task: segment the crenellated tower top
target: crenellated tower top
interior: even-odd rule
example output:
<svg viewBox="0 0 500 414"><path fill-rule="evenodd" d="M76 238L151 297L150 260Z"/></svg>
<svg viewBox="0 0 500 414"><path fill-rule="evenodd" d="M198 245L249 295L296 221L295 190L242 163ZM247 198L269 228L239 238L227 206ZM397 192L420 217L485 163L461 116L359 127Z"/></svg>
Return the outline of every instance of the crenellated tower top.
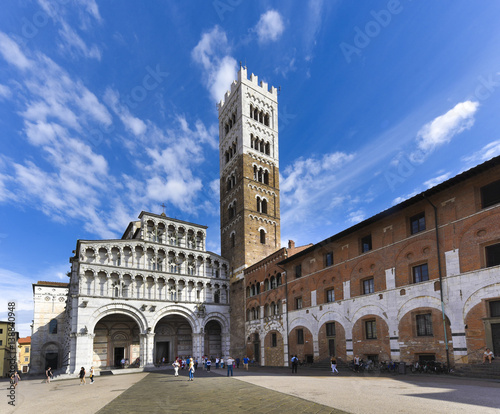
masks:
<svg viewBox="0 0 500 414"><path fill-rule="evenodd" d="M259 84L257 75L251 74L248 80L247 69L248 68L241 66L238 75L238 79L233 81L231 84L231 88L225 93L224 98L216 105L219 111L219 116L223 110L224 104L229 101L232 95L237 90L240 83L246 84L255 88L260 88L259 92L262 93L275 101L277 101L278 92L276 87L272 86L269 88L267 82L261 81Z"/></svg>

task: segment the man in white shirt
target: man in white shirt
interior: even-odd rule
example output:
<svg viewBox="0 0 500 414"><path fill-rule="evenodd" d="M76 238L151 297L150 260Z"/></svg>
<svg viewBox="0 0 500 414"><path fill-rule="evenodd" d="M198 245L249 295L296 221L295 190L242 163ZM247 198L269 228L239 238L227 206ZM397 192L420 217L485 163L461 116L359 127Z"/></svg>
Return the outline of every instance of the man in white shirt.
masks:
<svg viewBox="0 0 500 414"><path fill-rule="evenodd" d="M233 375L233 369L234 359L230 356L228 357L226 361L227 369L227 375L229 378L229 374L230 372L232 377Z"/></svg>

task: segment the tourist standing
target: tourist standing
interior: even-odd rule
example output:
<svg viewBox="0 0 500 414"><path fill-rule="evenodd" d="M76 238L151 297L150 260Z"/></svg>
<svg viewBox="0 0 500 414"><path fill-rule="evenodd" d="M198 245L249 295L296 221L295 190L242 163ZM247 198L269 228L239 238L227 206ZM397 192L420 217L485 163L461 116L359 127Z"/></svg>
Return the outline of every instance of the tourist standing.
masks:
<svg viewBox="0 0 500 414"><path fill-rule="evenodd" d="M179 367L180 365L177 359L176 359L172 365L174 369L174 376L177 377L178 375Z"/></svg>
<svg viewBox="0 0 500 414"><path fill-rule="evenodd" d="M189 367L189 381L193 381L194 379L194 374L195 370L194 366L194 362L191 358L190 360Z"/></svg>
<svg viewBox="0 0 500 414"><path fill-rule="evenodd" d="M226 361L227 369L227 376L229 377L231 373L231 376L233 376L233 368L234 360L230 355L229 357Z"/></svg>
<svg viewBox="0 0 500 414"><path fill-rule="evenodd" d="M206 360L206 366L207 372L210 372L211 365L211 361L208 357Z"/></svg>
<svg viewBox="0 0 500 414"><path fill-rule="evenodd" d="M86 372L84 367L81 367L81 369L79 373L80 383L80 385L84 384L85 386L86 382L85 378Z"/></svg>
<svg viewBox="0 0 500 414"><path fill-rule="evenodd" d="M298 362L298 358L297 355L293 355L291 359L292 367L292 373L297 373Z"/></svg>
<svg viewBox="0 0 500 414"><path fill-rule="evenodd" d="M239 369L240 362L240 358L238 356L235 361L236 363L236 368Z"/></svg>
<svg viewBox="0 0 500 414"><path fill-rule="evenodd" d="M94 382L94 370L93 366L90 367L89 376L90 380L90 384L93 384Z"/></svg>
<svg viewBox="0 0 500 414"><path fill-rule="evenodd" d="M249 359L246 355L243 359L243 364L245 369L248 371L248 367Z"/></svg>
<svg viewBox="0 0 500 414"><path fill-rule="evenodd" d="M218 369L219 367L220 360L219 357L216 357L215 364L215 368Z"/></svg>
<svg viewBox="0 0 500 414"><path fill-rule="evenodd" d="M224 360L222 356L220 359L220 366L222 370L224 367Z"/></svg>

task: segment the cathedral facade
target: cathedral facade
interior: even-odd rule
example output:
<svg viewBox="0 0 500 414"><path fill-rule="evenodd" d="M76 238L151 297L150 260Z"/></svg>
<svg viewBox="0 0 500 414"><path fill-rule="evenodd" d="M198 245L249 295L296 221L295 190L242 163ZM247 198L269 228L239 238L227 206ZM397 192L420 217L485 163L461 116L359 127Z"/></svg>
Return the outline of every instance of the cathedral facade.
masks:
<svg viewBox="0 0 500 414"><path fill-rule="evenodd" d="M33 287L40 297L35 303L34 347L40 350L40 357L32 363L32 372L42 372L50 361L55 369L62 368L68 373L78 372L80 367L92 365L100 371L122 366L145 367L165 363L179 356L227 355L229 351L229 277L227 261L220 256L206 250L206 227L142 211L138 221L131 222L121 238L116 240L78 240L71 262L70 282L65 286L47 286L42 281ZM52 296L57 296L58 309L40 309L43 304L52 302ZM50 323L59 325L59 335L51 336ZM44 290L60 290L60 295L51 296ZM51 348L46 347L50 338ZM44 355L45 347L50 355ZM47 333L42 337L46 325Z"/></svg>

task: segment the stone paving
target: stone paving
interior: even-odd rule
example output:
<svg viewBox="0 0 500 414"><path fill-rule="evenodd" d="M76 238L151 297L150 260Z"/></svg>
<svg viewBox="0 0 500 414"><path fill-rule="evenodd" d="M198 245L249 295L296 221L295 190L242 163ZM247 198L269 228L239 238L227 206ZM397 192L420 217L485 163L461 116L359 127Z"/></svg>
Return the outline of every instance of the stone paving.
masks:
<svg viewBox="0 0 500 414"><path fill-rule="evenodd" d="M369 375L344 372L335 377L328 371L298 368L300 373L292 375L290 369L281 368L251 367L248 373L242 369L234 369L235 377L226 378L226 370L214 369L209 373L200 369L196 372L194 382L187 381L187 371L180 371L180 377L174 377L172 369L122 375L98 376L94 385L80 386L78 379L61 380L46 384L40 379L23 378L16 391L16 407L7 406L6 390L9 384L4 380L0 380L1 396L0 413L30 414L69 413L74 414L143 413L217 413L226 411L233 413L330 413L381 414L392 413L419 414L443 414L456 413L473 414L500 413L500 381L459 378L446 375Z"/></svg>
<svg viewBox="0 0 500 414"><path fill-rule="evenodd" d="M340 414L345 412L327 406L244 382L232 377L224 376L225 370L220 369L209 372L198 370L193 381L188 381L184 371L179 377L174 377L171 371L160 371L152 373L129 389L98 412L100 414L108 414L117 413L124 414L145 412L149 414L164 413L222 413L226 412L237 413L274 413L278 414L287 413L315 413L322 414L331 413Z"/></svg>

